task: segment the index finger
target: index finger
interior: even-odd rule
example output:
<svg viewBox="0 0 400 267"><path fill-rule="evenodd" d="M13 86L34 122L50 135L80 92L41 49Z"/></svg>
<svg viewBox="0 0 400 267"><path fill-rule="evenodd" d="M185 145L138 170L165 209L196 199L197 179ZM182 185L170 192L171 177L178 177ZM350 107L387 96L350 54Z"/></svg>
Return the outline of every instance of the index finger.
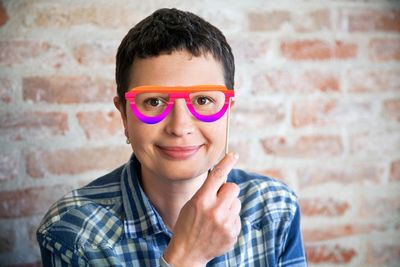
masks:
<svg viewBox="0 0 400 267"><path fill-rule="evenodd" d="M213 169L208 175L204 183L200 189L199 191L204 191L216 194L221 186L226 182L226 178L229 173L237 161L239 157L237 153L229 153L224 156L224 157Z"/></svg>

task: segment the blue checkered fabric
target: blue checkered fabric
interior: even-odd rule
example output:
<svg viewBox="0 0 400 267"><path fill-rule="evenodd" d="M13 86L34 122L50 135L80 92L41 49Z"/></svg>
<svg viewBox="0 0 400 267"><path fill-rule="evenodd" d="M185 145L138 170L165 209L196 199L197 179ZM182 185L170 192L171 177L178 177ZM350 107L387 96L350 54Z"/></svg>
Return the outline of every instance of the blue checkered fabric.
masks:
<svg viewBox="0 0 400 267"><path fill-rule="evenodd" d="M160 266L160 259L173 234L167 228L162 219L141 188L137 174L139 163L133 154L129 162L82 188L73 191L54 204L47 213L37 231L37 237L41 251L43 266ZM241 266L246 267L269 266L307 266L300 228L300 213L296 195L283 183L267 177L234 168L228 175L228 181L240 185L241 214L242 230L233 249L209 262L206 266Z"/></svg>

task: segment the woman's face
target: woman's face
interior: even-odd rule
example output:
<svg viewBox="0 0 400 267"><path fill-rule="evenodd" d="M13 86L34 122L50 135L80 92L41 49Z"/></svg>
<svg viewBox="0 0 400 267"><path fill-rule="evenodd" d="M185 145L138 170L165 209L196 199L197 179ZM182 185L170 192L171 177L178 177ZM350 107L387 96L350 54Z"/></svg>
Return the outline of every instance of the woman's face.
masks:
<svg viewBox="0 0 400 267"><path fill-rule="evenodd" d="M213 122L202 122L193 117L187 107L184 99L177 99L169 115L159 123L153 124L142 123L133 113L127 101L126 108L126 116L124 122L132 148L142 167L142 174L150 174L160 178L177 181L197 177L206 172L221 159L224 151L227 118L226 114L218 120ZM131 74L130 88L146 85L177 86L184 86L206 84L224 85L222 65L214 59L211 55L195 57L184 51L179 51L171 54L143 59L135 59Z"/></svg>

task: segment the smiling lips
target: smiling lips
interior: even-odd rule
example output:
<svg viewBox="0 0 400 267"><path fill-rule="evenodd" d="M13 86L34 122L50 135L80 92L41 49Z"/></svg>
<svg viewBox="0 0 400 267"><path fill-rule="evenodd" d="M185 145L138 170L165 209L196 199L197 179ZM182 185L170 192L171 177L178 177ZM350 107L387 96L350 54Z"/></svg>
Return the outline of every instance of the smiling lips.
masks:
<svg viewBox="0 0 400 267"><path fill-rule="evenodd" d="M173 159L180 160L188 159L189 158L196 154L197 152L201 147L201 145L197 146L157 146L162 153Z"/></svg>

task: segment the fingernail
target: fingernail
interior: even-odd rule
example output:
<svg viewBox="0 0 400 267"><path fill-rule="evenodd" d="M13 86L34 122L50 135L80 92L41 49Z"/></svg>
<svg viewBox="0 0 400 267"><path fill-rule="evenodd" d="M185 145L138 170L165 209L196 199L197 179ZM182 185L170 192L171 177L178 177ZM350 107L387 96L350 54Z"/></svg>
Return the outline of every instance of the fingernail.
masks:
<svg viewBox="0 0 400 267"><path fill-rule="evenodd" d="M234 154L233 152L233 156L235 159L239 159L239 154L235 152Z"/></svg>

